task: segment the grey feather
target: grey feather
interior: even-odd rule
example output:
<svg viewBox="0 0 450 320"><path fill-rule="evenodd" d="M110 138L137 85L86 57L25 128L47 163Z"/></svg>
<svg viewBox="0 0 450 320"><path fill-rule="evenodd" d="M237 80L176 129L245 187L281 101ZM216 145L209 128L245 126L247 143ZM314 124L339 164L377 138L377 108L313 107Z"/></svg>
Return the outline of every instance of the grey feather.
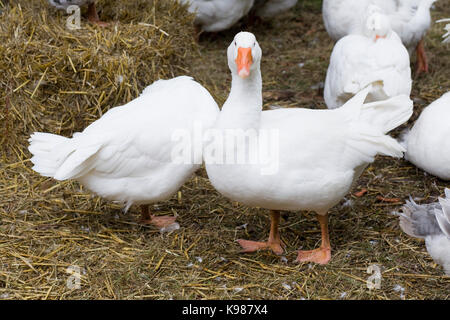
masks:
<svg viewBox="0 0 450 320"><path fill-rule="evenodd" d="M434 210L441 210L441 207L439 203L436 203L420 205L416 204L411 198L402 208L402 212L400 216L400 226L403 231L409 235L413 237L420 238L424 238L428 236L435 235L442 235L442 231L436 218Z"/></svg>
<svg viewBox="0 0 450 320"><path fill-rule="evenodd" d="M441 206L442 210L435 210L437 221L443 233L449 238L450 238L450 197L447 197L447 199L439 198L439 202ZM448 193L448 189L446 189L446 196Z"/></svg>

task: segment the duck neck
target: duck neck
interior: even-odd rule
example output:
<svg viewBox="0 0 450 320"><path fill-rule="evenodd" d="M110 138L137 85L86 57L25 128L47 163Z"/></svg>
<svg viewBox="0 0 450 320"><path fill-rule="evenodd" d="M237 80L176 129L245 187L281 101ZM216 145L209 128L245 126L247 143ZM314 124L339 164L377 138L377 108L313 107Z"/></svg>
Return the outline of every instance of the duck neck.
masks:
<svg viewBox="0 0 450 320"><path fill-rule="evenodd" d="M222 128L259 129L262 106L262 79L260 70L257 67L247 78L243 79L233 72L232 77L231 91L224 105L218 120L218 127Z"/></svg>

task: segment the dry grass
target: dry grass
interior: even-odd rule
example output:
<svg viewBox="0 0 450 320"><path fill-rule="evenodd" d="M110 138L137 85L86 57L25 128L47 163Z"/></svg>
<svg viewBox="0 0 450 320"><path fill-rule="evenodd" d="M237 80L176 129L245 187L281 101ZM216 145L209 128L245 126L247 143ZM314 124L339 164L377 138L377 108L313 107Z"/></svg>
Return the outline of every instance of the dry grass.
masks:
<svg viewBox="0 0 450 320"><path fill-rule="evenodd" d="M8 111L1 114L0 123L4 129L1 140L7 155L23 156L23 135L36 130L68 135L83 128L103 114L109 108L126 103L138 95L145 86L158 79L186 73L186 60L198 48L193 40L194 29L192 25L193 16L187 14L184 8L172 1L121 1L119 7L105 1L101 15L110 22L119 21L116 25L106 28L95 27L82 21L82 29L74 31L66 28L67 15L50 7L45 0L17 1L18 5L13 6L4 12L0 29L0 47L2 83L1 100L9 99Z"/></svg>
<svg viewBox="0 0 450 320"><path fill-rule="evenodd" d="M164 214L177 213L182 229L162 236L154 229L136 224L137 207L124 216L120 207L94 196L72 181L60 183L33 173L28 162L29 155L24 149L26 136L36 129L69 135L95 119L108 108L134 98L142 87L157 78L187 73L193 75L206 86L221 103L226 99L230 82L225 56L226 48L236 32L246 28L244 24L224 33L203 36L200 45L201 56L193 55L192 35L182 35L174 21L181 16L152 15L158 21L150 22L170 33L172 41L165 39L157 29L130 24L134 18L124 13L118 16L104 8L101 13L103 19L111 17L122 19L117 30L90 27L74 37L80 41L64 37L64 16L39 3L34 19L45 19L47 27L20 20L18 11L10 24L0 22L0 40L5 44L0 55L8 64L2 70L0 101L2 108L2 145L4 152L0 170L0 298L39 299L169 299L246 299L449 299L450 280L426 253L423 242L408 237L399 230L397 218L389 213L399 209L400 204L381 203L376 196L406 199L410 194L427 202L435 201L448 184L424 173L405 161L381 157L364 173L354 191L367 187L368 193L362 197L348 196L353 206L337 205L331 212L330 227L333 250L332 261L326 266L293 263L298 248L315 248L320 240L320 231L313 215L308 213L285 213L281 229L283 241L287 244L285 259L266 252L242 256L234 240L240 238L263 239L267 237L269 221L267 211L235 204L220 196L209 184L204 170L200 170L171 200L154 206L155 213ZM318 0L300 1L295 10L272 21L248 27L256 34L264 53L262 66L266 106L272 105L324 108L323 99L312 86L324 80L332 44L323 27ZM450 47L440 43L443 25L434 25L426 40L432 71L414 82L413 96L416 102L414 120L423 108L450 88ZM124 52L140 61L139 65L124 62L118 74L122 59L88 74L96 89L86 87L82 69L100 68L102 59L111 58L111 52ZM373 264L381 265L383 272L381 289L370 291L366 288L367 268ZM80 266L83 270L81 289L70 289L66 286L68 266ZM157 39L162 38L160 54L146 53L142 38ZM450 17L450 9L438 1L432 18ZM88 36L103 44L98 57L90 53ZM14 48L14 39L8 38L17 23L21 25L19 33L22 40ZM117 85L115 76L125 74L125 84ZM58 91L89 91L83 95L62 93ZM77 72L73 71L67 55L71 58ZM398 284L404 292L394 290ZM53 55L43 54L50 49Z"/></svg>

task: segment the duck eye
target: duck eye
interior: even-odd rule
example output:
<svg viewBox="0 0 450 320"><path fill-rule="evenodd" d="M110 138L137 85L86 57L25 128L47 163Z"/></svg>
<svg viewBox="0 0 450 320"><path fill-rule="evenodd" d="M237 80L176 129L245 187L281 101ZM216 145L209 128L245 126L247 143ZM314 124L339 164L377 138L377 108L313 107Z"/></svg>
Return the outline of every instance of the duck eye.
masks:
<svg viewBox="0 0 450 320"><path fill-rule="evenodd" d="M235 42L234 40L234 45L237 46L236 40Z"/></svg>

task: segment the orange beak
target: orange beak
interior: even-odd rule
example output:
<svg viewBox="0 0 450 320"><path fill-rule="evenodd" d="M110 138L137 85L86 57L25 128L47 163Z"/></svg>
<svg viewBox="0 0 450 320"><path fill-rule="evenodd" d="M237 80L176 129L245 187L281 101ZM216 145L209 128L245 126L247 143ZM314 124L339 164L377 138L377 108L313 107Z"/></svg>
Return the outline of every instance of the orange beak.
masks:
<svg viewBox="0 0 450 320"><path fill-rule="evenodd" d="M386 37L387 36L382 36L376 35L375 41L377 41L379 39L385 39Z"/></svg>
<svg viewBox="0 0 450 320"><path fill-rule="evenodd" d="M238 75L242 78L247 78L250 74L250 67L253 61L252 60L252 55L251 48L243 48L239 47L238 49L238 53L237 57L235 61L237 66Z"/></svg>

